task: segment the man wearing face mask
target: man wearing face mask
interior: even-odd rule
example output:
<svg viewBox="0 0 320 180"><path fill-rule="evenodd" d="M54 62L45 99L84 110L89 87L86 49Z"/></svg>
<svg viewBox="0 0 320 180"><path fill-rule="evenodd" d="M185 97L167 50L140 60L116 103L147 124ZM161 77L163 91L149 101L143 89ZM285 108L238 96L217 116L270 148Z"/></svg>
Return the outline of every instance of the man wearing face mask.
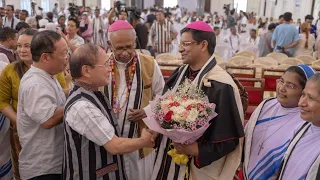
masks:
<svg viewBox="0 0 320 180"><path fill-rule="evenodd" d="M142 128L146 127L142 120L142 119L146 117L144 109L148 108L149 101L150 101L157 95L163 94L164 80L158 65L153 57L145 55L135 51L136 45L136 33L132 25L127 22L122 20L117 20L109 27L108 34L108 45L113 53L110 56L110 65L112 70L109 79L111 83L104 88L104 92L110 101L111 105L119 126L120 132L119 136L126 138L133 138L140 137ZM153 149L140 149L140 150L124 155L124 167L128 177L132 180L151 179L151 175L153 168L155 156Z"/></svg>

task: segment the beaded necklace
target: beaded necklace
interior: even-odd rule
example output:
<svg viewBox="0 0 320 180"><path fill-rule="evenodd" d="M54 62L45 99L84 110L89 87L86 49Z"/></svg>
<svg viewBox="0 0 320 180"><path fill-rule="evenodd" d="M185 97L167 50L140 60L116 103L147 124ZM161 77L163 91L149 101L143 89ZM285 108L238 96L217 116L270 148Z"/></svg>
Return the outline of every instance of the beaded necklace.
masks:
<svg viewBox="0 0 320 180"><path fill-rule="evenodd" d="M114 55L110 58L110 66L112 70L111 76L112 74L112 81L113 97L113 101L112 106L113 110L116 115L119 115L125 105L127 104L129 97L132 85L133 79L135 73L137 61L137 55L135 55L131 61L126 65L125 71L126 85L127 83L126 92L126 98L122 105L120 105L120 103L121 97L117 98L118 96L118 88L120 88L116 86L116 80L115 76L116 76L115 68L115 64ZM118 98L118 102L117 100Z"/></svg>

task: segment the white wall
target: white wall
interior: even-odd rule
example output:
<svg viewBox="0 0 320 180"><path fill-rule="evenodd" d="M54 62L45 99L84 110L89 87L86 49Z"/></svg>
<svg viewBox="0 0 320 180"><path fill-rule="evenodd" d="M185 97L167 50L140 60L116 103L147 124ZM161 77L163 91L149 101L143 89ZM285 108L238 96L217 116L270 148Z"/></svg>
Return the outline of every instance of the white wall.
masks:
<svg viewBox="0 0 320 180"><path fill-rule="evenodd" d="M144 0L144 6L145 10L147 8L153 7L154 3L155 5L155 0Z"/></svg>
<svg viewBox="0 0 320 180"><path fill-rule="evenodd" d="M254 12L258 14L259 13L260 3L261 0L247 0L247 12Z"/></svg>
<svg viewBox="0 0 320 180"><path fill-rule="evenodd" d="M275 5L275 0L268 0L267 3L266 13L265 17L274 17L276 20L282 14L286 12L291 12L293 15L293 20L295 21L299 18L301 18L302 22L303 22L306 15L311 13L312 1L314 0L279 0L277 1L277 5ZM263 17L264 0L260 0L260 11L259 15Z"/></svg>
<svg viewBox="0 0 320 180"><path fill-rule="evenodd" d="M6 1L6 4L9 5L13 5L15 9L20 9L20 0L12 0L10 1Z"/></svg>
<svg viewBox="0 0 320 180"><path fill-rule="evenodd" d="M178 3L179 7L183 7L188 9L189 12L193 12L194 10L196 13L197 4L197 0L178 0Z"/></svg>

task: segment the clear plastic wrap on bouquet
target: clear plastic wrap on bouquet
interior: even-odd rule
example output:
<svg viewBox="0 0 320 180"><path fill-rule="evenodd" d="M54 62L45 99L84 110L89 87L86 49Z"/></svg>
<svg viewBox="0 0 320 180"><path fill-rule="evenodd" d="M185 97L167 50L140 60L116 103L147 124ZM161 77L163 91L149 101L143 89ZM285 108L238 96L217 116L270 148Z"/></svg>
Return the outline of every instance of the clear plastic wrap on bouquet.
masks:
<svg viewBox="0 0 320 180"><path fill-rule="evenodd" d="M148 128L154 131L162 134L170 138L173 142L183 144L191 144L201 137L210 125L210 120L217 116L215 109L216 105L213 103L209 103L209 101L202 91L192 84L190 80L186 80L182 85L180 85L177 91L168 90L163 96L158 96L152 101L150 103L151 108L146 111L147 118L143 119L144 123L148 126Z"/></svg>

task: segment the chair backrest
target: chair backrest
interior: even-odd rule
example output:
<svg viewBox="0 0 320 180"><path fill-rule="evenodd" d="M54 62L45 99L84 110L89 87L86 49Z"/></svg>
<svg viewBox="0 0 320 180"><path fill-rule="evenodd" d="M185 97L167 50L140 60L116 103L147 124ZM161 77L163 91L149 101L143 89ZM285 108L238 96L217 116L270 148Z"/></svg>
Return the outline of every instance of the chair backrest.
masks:
<svg viewBox="0 0 320 180"><path fill-rule="evenodd" d="M291 66L293 65L285 64L281 64L279 65L278 66L273 68L273 69L278 70L285 70Z"/></svg>
<svg viewBox="0 0 320 180"><path fill-rule="evenodd" d="M166 82L172 73L178 66L162 66L160 65L159 67L164 78L165 82Z"/></svg>
<svg viewBox="0 0 320 180"><path fill-rule="evenodd" d="M229 62L221 62L223 63L218 63L218 64L221 68L225 69L226 66L237 67L237 65L233 63Z"/></svg>
<svg viewBox="0 0 320 180"><path fill-rule="evenodd" d="M225 70L234 75L234 77L239 78L255 78L256 70L255 68L247 67L243 67L239 66L239 67L230 66L226 66L225 69ZM254 83L252 82L242 82L240 81L243 86L254 86Z"/></svg>
<svg viewBox="0 0 320 180"><path fill-rule="evenodd" d="M258 58L254 60L254 64L262 64L268 66L270 68L272 68L278 66L278 62L274 59L270 57L262 57Z"/></svg>
<svg viewBox="0 0 320 180"><path fill-rule="evenodd" d="M320 66L315 66L313 67L312 68L318 73L320 73Z"/></svg>
<svg viewBox="0 0 320 180"><path fill-rule="evenodd" d="M214 53L214 56L218 64L224 62L224 61L221 56L217 55L219 54Z"/></svg>
<svg viewBox="0 0 320 180"><path fill-rule="evenodd" d="M267 65L261 64L252 64L249 66L247 67L258 68L265 68L263 69L269 68Z"/></svg>
<svg viewBox="0 0 320 180"><path fill-rule="evenodd" d="M179 56L178 55L174 55L169 53L163 53L161 54L160 54L156 56L156 60L159 65L166 66L179 66L183 64L183 61L181 60L179 60Z"/></svg>
<svg viewBox="0 0 320 180"><path fill-rule="evenodd" d="M316 62L316 58L313 57L308 55L299 55L301 56L297 56L296 58L302 61L303 61L304 65L305 64L311 65L315 60Z"/></svg>
<svg viewBox="0 0 320 180"><path fill-rule="evenodd" d="M281 69L264 69L262 74L262 78L264 78L265 82L264 91L276 91L276 87L277 85L276 80L282 78L280 77L284 74L285 70Z"/></svg>
<svg viewBox="0 0 320 180"><path fill-rule="evenodd" d="M264 89L265 81L264 79L260 78L236 78L241 82L251 82L259 85L255 86L244 86L244 87L248 93L248 96L249 106L256 106L260 104L263 100Z"/></svg>
<svg viewBox="0 0 320 180"><path fill-rule="evenodd" d="M256 69L256 73L255 78L261 78L262 77L263 69L268 69L269 67L265 65L261 64L253 64L247 67L255 68Z"/></svg>
<svg viewBox="0 0 320 180"><path fill-rule="evenodd" d="M303 61L299 60L301 59L293 58L288 58L284 59L279 63L282 64L295 65L304 64Z"/></svg>
<svg viewBox="0 0 320 180"><path fill-rule="evenodd" d="M232 49L228 43L220 43L216 45L215 49L215 53L219 55L221 57L226 61L230 59L232 56Z"/></svg>
<svg viewBox="0 0 320 180"><path fill-rule="evenodd" d="M274 52L270 53L265 57L270 57L278 61L279 64L283 59L289 58L288 57L288 56L282 53Z"/></svg>
<svg viewBox="0 0 320 180"><path fill-rule="evenodd" d="M253 61L256 57L256 54L253 53L249 51L241 51L235 54L237 55L234 56L243 56L247 57Z"/></svg>
<svg viewBox="0 0 320 180"><path fill-rule="evenodd" d="M230 62L238 65L239 66L245 66L250 65L252 64L252 60L244 56L234 56L236 57L232 57L229 61Z"/></svg>
<svg viewBox="0 0 320 180"><path fill-rule="evenodd" d="M312 66L320 66L320 60L316 60L318 61L314 61L312 64Z"/></svg>

